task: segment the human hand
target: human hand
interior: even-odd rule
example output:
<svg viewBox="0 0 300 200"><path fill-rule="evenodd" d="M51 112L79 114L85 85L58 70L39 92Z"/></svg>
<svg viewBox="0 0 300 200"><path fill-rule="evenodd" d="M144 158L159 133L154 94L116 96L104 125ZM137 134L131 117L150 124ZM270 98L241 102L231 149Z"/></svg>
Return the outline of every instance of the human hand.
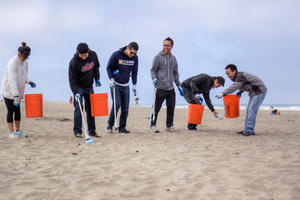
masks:
<svg viewBox="0 0 300 200"><path fill-rule="evenodd" d="M20 103L20 99L19 96L15 96L13 101L13 105L16 107L19 107Z"/></svg>
<svg viewBox="0 0 300 200"><path fill-rule="evenodd" d="M34 82L30 81L29 84L31 87L31 88L35 88L36 86L36 84Z"/></svg>
<svg viewBox="0 0 300 200"><path fill-rule="evenodd" d="M96 80L95 83L96 87L100 87L101 85L101 84L100 80Z"/></svg>
<svg viewBox="0 0 300 200"><path fill-rule="evenodd" d="M181 96L184 96L184 92L182 88L179 86L177 87L179 92Z"/></svg>
<svg viewBox="0 0 300 200"><path fill-rule="evenodd" d="M133 85L133 89L132 90L135 97L137 94L136 85Z"/></svg>

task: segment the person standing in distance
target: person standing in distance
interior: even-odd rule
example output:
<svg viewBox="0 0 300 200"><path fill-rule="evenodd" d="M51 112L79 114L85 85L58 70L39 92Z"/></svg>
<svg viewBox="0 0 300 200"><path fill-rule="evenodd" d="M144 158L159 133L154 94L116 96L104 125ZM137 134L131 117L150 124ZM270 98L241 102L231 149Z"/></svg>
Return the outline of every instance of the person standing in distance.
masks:
<svg viewBox="0 0 300 200"><path fill-rule="evenodd" d="M96 137L100 137L96 132L95 122L95 118L91 116L90 94L94 92L93 89L93 83L95 79L96 88L101 86L99 68L100 66L96 52L90 50L86 43L79 43L77 47L76 52L71 60L69 64L69 84L74 96L73 104L75 109L74 112L74 125L73 132L75 137L82 138L82 118L78 102L80 102L82 107L84 98L87 119L88 131L90 136Z"/></svg>
<svg viewBox="0 0 300 200"><path fill-rule="evenodd" d="M153 111L155 112L151 114L150 119L150 128L152 132L157 133L160 131L156 127L157 117L163 103L166 99L167 112L166 127L167 127L166 131L171 132L175 131L173 124L174 113L176 101L176 97L173 83L174 81L177 86L181 96L183 96L183 91L180 85L178 70L178 66L176 58L171 52L172 48L173 48L174 42L171 38L167 37L163 42L163 50L161 51L154 57L151 70L151 76L153 83L154 87L158 89L155 90L155 101L153 105L154 106Z"/></svg>

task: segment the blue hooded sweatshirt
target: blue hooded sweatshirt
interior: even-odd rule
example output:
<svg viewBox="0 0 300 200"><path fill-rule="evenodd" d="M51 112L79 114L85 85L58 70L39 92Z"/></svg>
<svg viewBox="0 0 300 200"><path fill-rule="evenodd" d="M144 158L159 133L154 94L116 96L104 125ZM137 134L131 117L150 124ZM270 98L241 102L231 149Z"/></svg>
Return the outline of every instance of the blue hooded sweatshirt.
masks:
<svg viewBox="0 0 300 200"><path fill-rule="evenodd" d="M110 79L114 78L115 82L122 84L128 84L130 76L132 76L132 82L134 86L137 82L138 64L138 56L136 55L130 58L124 52L127 46L121 48L117 51L113 53L108 62L107 69L107 71L109 79ZM118 73L113 73L116 72Z"/></svg>

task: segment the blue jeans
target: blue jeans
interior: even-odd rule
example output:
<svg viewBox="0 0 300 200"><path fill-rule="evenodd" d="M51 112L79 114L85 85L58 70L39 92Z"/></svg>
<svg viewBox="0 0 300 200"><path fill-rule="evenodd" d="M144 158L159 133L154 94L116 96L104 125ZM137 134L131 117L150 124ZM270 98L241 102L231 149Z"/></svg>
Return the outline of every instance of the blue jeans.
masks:
<svg viewBox="0 0 300 200"><path fill-rule="evenodd" d="M129 104L130 96L129 86L123 86L115 85L116 103L116 114L121 106L121 111L119 127L117 128L121 129L124 129L126 126L129 108ZM108 125L112 127L114 124L115 123L114 118L114 99L113 88L110 88L111 92L112 99L113 103L108 122Z"/></svg>
<svg viewBox="0 0 300 200"><path fill-rule="evenodd" d="M96 128L95 127L95 118L91 116L91 115L90 94L93 93L93 89L91 88L79 88L78 90L78 94L79 92L81 98L80 99L82 110L83 108L83 98L84 100L85 106L84 106L86 113L87 122L89 135L95 135ZM78 102L76 101L75 96L77 94L74 94L74 99L73 104L75 109L74 112L74 126L73 130L74 134L78 133L82 133L82 118Z"/></svg>
<svg viewBox="0 0 300 200"><path fill-rule="evenodd" d="M254 128L255 128L257 112L258 112L259 108L263 101L266 95L266 93L261 93L261 94L250 97L250 98L247 109L246 114L245 127L244 132L254 133Z"/></svg>

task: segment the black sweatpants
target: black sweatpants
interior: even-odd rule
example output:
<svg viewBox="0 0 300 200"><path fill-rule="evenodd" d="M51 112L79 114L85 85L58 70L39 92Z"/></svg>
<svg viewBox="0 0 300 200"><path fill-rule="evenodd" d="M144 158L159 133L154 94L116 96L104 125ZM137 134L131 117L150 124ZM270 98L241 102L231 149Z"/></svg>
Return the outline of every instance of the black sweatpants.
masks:
<svg viewBox="0 0 300 200"><path fill-rule="evenodd" d="M158 89L157 88L155 96L154 111L154 115L153 117L153 112L151 115L151 126L157 125L156 124L157 118L158 118L158 114L164 101L165 100L166 100L167 112L166 126L169 127L173 126L174 111L175 109L176 98L174 89L170 90L166 90ZM156 117L154 118L153 118L154 116Z"/></svg>
<svg viewBox="0 0 300 200"><path fill-rule="evenodd" d="M8 113L7 111L7 123L13 123L13 116L15 121L20 121L21 119L21 117L20 106L16 107L15 105L14 107L13 100L5 98L4 98Z"/></svg>

